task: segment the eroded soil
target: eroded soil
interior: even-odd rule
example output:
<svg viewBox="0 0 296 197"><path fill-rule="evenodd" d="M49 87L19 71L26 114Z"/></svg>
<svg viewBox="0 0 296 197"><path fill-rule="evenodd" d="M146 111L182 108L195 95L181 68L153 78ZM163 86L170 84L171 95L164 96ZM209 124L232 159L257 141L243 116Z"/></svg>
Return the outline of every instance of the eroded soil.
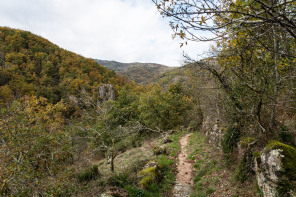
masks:
<svg viewBox="0 0 296 197"><path fill-rule="evenodd" d="M188 145L189 138L191 134L186 134L186 135L182 137L179 141L181 146L181 151L179 155L178 156L177 173L176 178L176 183L174 188L173 195L176 197L185 197L190 196L191 190L191 186L193 183L193 170L192 163L187 159L188 155L188 154L185 147Z"/></svg>

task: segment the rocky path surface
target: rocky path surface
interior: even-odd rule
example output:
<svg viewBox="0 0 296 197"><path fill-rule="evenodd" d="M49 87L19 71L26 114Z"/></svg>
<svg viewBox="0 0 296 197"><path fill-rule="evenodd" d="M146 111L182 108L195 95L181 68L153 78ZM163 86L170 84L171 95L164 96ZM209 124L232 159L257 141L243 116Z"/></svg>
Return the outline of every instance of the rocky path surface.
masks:
<svg viewBox="0 0 296 197"><path fill-rule="evenodd" d="M193 178L192 176L193 172L193 168L191 163L187 160L188 154L185 148L188 144L189 138L191 134L187 134L180 139L181 151L179 155L178 156L177 173L176 178L176 183L173 191L173 195L176 197L189 197L191 192L191 187L193 183Z"/></svg>

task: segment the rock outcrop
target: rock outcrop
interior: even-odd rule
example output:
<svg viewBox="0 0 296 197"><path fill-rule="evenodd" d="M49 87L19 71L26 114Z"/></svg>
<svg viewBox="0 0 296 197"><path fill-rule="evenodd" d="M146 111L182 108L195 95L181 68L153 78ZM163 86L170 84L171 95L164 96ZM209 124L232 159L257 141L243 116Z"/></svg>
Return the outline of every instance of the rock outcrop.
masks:
<svg viewBox="0 0 296 197"><path fill-rule="evenodd" d="M288 145L275 141L271 141L265 148L255 161L255 169L257 177L258 185L262 192L265 197L296 197L296 149Z"/></svg>
<svg viewBox="0 0 296 197"><path fill-rule="evenodd" d="M72 106L78 107L79 105L79 101L77 97L73 95L70 95L69 97L69 101Z"/></svg>
<svg viewBox="0 0 296 197"><path fill-rule="evenodd" d="M216 149L221 150L222 145L221 144L224 133L222 129L219 126L219 120L216 119L214 122L216 123L213 125L209 124L210 120L207 116L205 123L203 123L203 130L207 131L204 133L209 137L208 141L211 145L212 143Z"/></svg>
<svg viewBox="0 0 296 197"><path fill-rule="evenodd" d="M99 89L99 100L103 102L107 101L108 100L115 100L115 94L114 90L113 85L109 84L104 84L100 86Z"/></svg>

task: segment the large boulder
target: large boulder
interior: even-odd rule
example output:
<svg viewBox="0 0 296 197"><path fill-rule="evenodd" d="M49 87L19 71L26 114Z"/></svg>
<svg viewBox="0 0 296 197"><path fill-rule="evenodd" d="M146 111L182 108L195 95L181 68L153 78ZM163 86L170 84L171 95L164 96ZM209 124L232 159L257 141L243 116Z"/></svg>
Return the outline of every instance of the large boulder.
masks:
<svg viewBox="0 0 296 197"><path fill-rule="evenodd" d="M296 149L288 145L281 143L277 141L270 141L259 156L255 159L255 169L257 177L258 185L262 192L265 197L295 197L296 195Z"/></svg>
<svg viewBox="0 0 296 197"><path fill-rule="evenodd" d="M149 186L151 184L158 181L158 180L160 176L159 167L157 162L155 161L150 161L150 162L146 164L145 168L141 171L139 172L138 176L140 180L139 182L139 186L144 189L147 189Z"/></svg>

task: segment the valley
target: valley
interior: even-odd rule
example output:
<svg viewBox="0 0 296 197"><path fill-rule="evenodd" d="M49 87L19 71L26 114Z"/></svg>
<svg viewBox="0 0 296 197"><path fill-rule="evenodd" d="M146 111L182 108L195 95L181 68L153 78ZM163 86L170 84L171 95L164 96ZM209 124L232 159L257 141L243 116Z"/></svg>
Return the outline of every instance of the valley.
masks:
<svg viewBox="0 0 296 197"><path fill-rule="evenodd" d="M153 34L152 25L157 31L164 23L149 25L140 20L124 36L122 31L135 17L131 17L114 30L109 29L122 16L99 17L96 22L106 18L112 21L94 32L102 36L87 38L83 35L84 44L73 38L70 45L80 51L126 59L139 58L133 63L127 63L89 58L62 48L43 37L24 30L0 26L0 196L7 197L15 196L24 197L30 196L51 197L69 196L132 197L247 197L251 196L276 197L296 197L296 38L295 1L220 1L152 0L148 4L138 1L112 1L110 11L119 12L115 5L127 9L139 9L146 6L143 12L152 4L168 24L179 47L191 47L191 43L212 42L209 51L195 58L183 52L183 66L171 67L156 63L139 63L141 58L173 63L173 57L167 59L165 55L174 51L163 33ZM93 21L84 21L85 10L95 15L100 6L87 9L81 9L83 16L78 13L74 24L87 29L94 25ZM82 29L77 27L62 35L59 40L67 39ZM136 27L144 25L147 32L137 33ZM57 13L59 8L62 4L47 7ZM124 44L127 38L136 45ZM154 18L150 14L148 22ZM48 15L43 18L51 19Z"/></svg>

